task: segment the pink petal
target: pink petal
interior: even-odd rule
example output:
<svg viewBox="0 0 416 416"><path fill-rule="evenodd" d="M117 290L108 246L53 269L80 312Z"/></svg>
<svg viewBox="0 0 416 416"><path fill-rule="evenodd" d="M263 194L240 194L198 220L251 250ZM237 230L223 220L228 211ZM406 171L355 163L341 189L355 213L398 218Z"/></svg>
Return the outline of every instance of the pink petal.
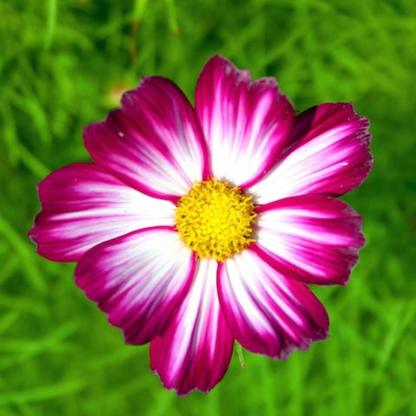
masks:
<svg viewBox="0 0 416 416"><path fill-rule="evenodd" d="M121 179L142 192L154 197L174 200L188 192L195 181L201 181L207 176L208 162L208 155L203 137L193 109L183 93L170 81L160 77L145 77L137 88L124 94L121 109L111 112L105 121L88 126L84 132L85 145L95 161L110 170Z"/></svg>
<svg viewBox="0 0 416 416"><path fill-rule="evenodd" d="M160 376L162 382L166 388L175 390L180 395L184 395L195 389L207 392L213 388L223 377L229 365L233 346L233 339L226 324L218 302L216 290L216 279L217 263L213 260L203 260L198 261L197 272L191 290L173 318L166 332L160 337L153 340L150 345L151 369Z"/></svg>
<svg viewBox="0 0 416 416"><path fill-rule="evenodd" d="M235 185L244 186L249 186L264 176L273 165L278 157L291 130L295 116L294 110L286 96L281 93L274 78L264 78L257 81L252 80L248 70L239 70L228 60L219 56L214 56L205 66L202 71L196 87L195 104L196 110L212 156L212 172L215 177L221 180L226 179Z"/></svg>
<svg viewBox="0 0 416 416"><path fill-rule="evenodd" d="M180 240L176 231L168 227L154 227L140 230L96 246L81 259L75 272L76 283L85 293L88 298L95 302L108 316L111 324L122 329L127 343L144 345L165 329L175 311L187 294L195 273L195 256Z"/></svg>
<svg viewBox="0 0 416 416"><path fill-rule="evenodd" d="M322 305L305 285L285 277L265 262L254 252L250 250L246 250L231 258L219 266L218 281L218 288L220 304L230 329L237 341L247 350L269 356L273 358L286 359L294 349L307 349L312 342L321 340L326 338L329 324L327 313Z"/></svg>
<svg viewBox="0 0 416 416"><path fill-rule="evenodd" d="M58 170L51 174L39 184L39 195L42 205L42 210L36 217L34 227L30 230L29 235L37 244L38 253L51 260L65 262L78 261L82 255L94 246L100 243L141 228L157 225L173 225L175 205L170 202L156 199L143 194L125 184L118 179L95 164L89 163L80 163L71 165Z"/></svg>
<svg viewBox="0 0 416 416"><path fill-rule="evenodd" d="M260 255L287 276L295 278L303 282L323 285L332 284L343 284L347 283L352 268L358 260L358 250L364 245L365 241L361 231L362 218L344 202L328 196L318 195L308 195L283 199L257 209L260 214L257 219L257 244Z"/></svg>
<svg viewBox="0 0 416 416"><path fill-rule="evenodd" d="M290 137L282 159L270 173L251 188L251 192L256 196L256 201L261 204L270 202L281 198L312 193L322 193L334 195L342 195L359 186L367 178L372 166L372 158L369 148L370 135L368 131L369 123L367 119L356 114L351 104L340 103L336 104L324 104L311 108L297 117L295 127Z"/></svg>

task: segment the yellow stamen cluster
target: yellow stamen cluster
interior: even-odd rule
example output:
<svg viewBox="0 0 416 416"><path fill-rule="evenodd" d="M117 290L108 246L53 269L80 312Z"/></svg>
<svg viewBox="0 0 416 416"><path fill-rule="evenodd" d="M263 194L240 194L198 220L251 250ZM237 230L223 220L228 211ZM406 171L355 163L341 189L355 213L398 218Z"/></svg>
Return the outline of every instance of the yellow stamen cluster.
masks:
<svg viewBox="0 0 416 416"><path fill-rule="evenodd" d="M182 197L178 202L175 215L175 224L180 237L187 247L195 252L199 258L213 258L220 262L224 262L228 258L248 247L250 243L256 241L252 238L253 228L253 222L256 217L255 207L251 196L245 195L240 188L231 186L226 182L221 182L214 178L205 181L196 183L187 194Z"/></svg>

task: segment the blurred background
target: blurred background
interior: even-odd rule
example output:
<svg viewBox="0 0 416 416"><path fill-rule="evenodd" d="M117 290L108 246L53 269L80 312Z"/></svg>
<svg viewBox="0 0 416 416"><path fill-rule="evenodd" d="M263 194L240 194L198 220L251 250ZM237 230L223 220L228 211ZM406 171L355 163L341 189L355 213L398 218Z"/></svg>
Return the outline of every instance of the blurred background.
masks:
<svg viewBox="0 0 416 416"><path fill-rule="evenodd" d="M413 0L199 0L125 0L0 0L0 416L166 415L258 415L273 416L415 415L416 353L416 243L416 93L416 5ZM105 317L73 283L74 264L56 264L39 257L26 235L39 208L35 185L53 170L70 163L90 160L82 144L82 129L86 124L104 119L109 109L117 107L121 91L137 86L141 76L157 74L173 79L191 99L199 72L209 57L218 53L229 57L238 67L250 69L254 77L274 76L299 112L319 102L354 102L357 111L370 119L375 166L368 181L345 198L364 218L364 231L368 242L346 288L312 288L329 310L331 321L330 339L313 345L308 352L296 352L284 363L245 352L247 368L243 371L235 355L223 381L208 396L196 391L183 399L164 389L149 369L148 348L125 346L120 332L108 324Z"/></svg>

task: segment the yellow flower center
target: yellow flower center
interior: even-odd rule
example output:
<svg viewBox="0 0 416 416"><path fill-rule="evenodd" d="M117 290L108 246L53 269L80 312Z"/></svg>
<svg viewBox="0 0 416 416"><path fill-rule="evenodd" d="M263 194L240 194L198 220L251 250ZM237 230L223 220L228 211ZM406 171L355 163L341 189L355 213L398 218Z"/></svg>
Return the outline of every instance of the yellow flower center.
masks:
<svg viewBox="0 0 416 416"><path fill-rule="evenodd" d="M187 194L182 197L178 202L175 214L175 224L180 237L187 247L195 252L199 258L213 258L220 262L224 262L228 258L245 249L253 242L253 222L256 217L255 207L251 196L244 194L240 188L231 186L226 182L221 182L214 178L205 181L196 183Z"/></svg>

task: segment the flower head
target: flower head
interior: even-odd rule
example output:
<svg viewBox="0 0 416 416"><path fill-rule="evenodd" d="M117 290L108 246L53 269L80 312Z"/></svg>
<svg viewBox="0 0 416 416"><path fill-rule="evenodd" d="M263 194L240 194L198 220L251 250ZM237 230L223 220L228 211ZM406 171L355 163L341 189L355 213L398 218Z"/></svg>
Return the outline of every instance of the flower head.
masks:
<svg viewBox="0 0 416 416"><path fill-rule="evenodd" d="M76 283L108 316L109 322L122 330L127 343L150 344L151 369L159 375L165 387L184 395L195 388L207 392L222 379L228 367L235 339L247 350L283 360L295 349L307 349L312 342L326 338L329 324L326 311L306 285L346 284L363 243L360 216L337 197L359 186L367 176L372 166L367 119L356 114L351 104L321 104L298 115L273 78L252 81L248 71L237 70L226 58L215 56L204 67L197 82L194 108L175 84L161 77L145 77L137 88L124 94L120 109L111 112L106 120L86 127L83 140L94 162L74 164L55 171L39 184L39 194L43 206L29 234L41 255L53 261L78 263L75 273Z"/></svg>

